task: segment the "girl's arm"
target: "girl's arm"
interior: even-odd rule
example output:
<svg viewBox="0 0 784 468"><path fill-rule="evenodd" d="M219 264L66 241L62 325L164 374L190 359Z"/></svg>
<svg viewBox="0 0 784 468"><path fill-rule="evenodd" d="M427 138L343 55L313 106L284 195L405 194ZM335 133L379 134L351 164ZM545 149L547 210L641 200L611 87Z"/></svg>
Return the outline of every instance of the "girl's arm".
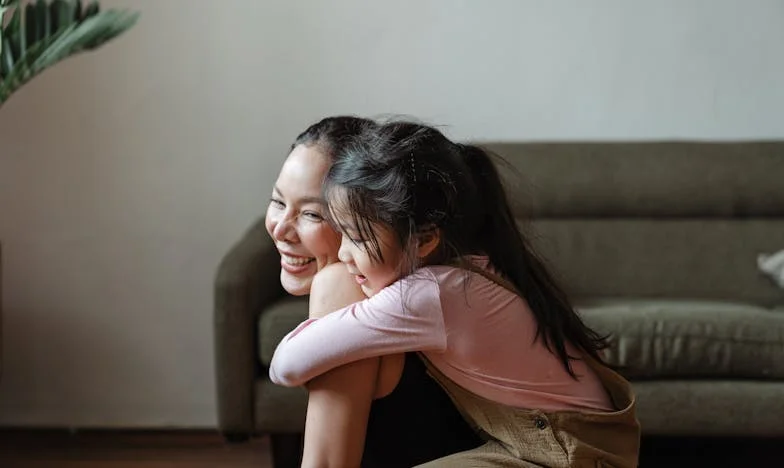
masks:
<svg viewBox="0 0 784 468"><path fill-rule="evenodd" d="M442 350L447 346L438 285L434 276L426 271L421 270L416 276L410 276L387 287L372 297L350 305L320 318L311 318L301 324L284 338L275 351L269 370L271 380L279 385L292 386L302 385L313 378L337 367L364 359L413 351ZM318 274L313 282L311 294L315 295L314 305L324 303L334 291L325 287Z"/></svg>

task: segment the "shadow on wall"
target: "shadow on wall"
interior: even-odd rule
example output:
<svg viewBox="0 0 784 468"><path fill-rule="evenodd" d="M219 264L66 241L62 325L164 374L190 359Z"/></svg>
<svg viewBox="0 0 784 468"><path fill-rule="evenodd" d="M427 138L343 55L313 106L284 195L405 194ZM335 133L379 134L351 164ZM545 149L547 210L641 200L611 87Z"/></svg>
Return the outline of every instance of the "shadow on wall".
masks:
<svg viewBox="0 0 784 468"><path fill-rule="evenodd" d="M117 320L118 304L107 303L96 305L93 301L109 297L121 298L128 291L119 291L115 294L94 294L95 290L112 285L116 288L123 283L87 274L83 270L99 271L76 258L62 258L77 255L61 251L6 241L3 261L6 272L13 271L14 275L6 275L3 318L5 322L4 348L14 353L4 355L4 374L0 384L0 425L72 427L77 420L80 427L112 427L134 419L132 415L149 405L149 394L138 391L140 381L153 385L163 380L164 369L160 357L135 334L122 330L129 325L127 321ZM48 265L25 262L25 258L49 258L53 261ZM57 274L42 273L42 269L51 270L51 266L69 265Z"/></svg>

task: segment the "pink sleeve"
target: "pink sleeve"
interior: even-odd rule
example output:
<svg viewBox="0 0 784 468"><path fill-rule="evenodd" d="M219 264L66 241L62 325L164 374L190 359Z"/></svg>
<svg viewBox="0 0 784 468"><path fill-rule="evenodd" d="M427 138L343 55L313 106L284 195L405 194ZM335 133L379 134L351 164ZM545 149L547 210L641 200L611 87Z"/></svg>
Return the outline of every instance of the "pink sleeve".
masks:
<svg viewBox="0 0 784 468"><path fill-rule="evenodd" d="M446 339L438 285L433 275L427 274L415 278L409 277L391 285L372 297L339 310L319 319L308 319L287 335L277 347L270 365L269 376L275 384L287 386L300 386L313 378L340 366L367 358L412 351L441 350L446 349Z"/></svg>

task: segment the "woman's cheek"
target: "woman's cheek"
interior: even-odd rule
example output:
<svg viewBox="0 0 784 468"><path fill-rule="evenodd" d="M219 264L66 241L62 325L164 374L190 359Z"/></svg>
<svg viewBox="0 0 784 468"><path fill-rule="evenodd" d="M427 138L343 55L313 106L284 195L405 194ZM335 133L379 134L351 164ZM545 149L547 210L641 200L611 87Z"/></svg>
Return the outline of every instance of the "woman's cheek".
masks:
<svg viewBox="0 0 784 468"><path fill-rule="evenodd" d="M313 234L314 242L312 253L322 267L325 265L338 262L338 252L340 245L340 235L336 233L328 224L322 222Z"/></svg>
<svg viewBox="0 0 784 468"><path fill-rule="evenodd" d="M272 216L268 209L267 213L265 215L265 227L268 234L268 235L274 239L273 233L274 229L274 224L275 224L272 218Z"/></svg>
<svg viewBox="0 0 784 468"><path fill-rule="evenodd" d="M341 235L337 233L330 227L326 227L325 229L327 233L326 237L328 238L328 255L330 263L335 263L339 262L338 256L338 252L340 247L341 241Z"/></svg>

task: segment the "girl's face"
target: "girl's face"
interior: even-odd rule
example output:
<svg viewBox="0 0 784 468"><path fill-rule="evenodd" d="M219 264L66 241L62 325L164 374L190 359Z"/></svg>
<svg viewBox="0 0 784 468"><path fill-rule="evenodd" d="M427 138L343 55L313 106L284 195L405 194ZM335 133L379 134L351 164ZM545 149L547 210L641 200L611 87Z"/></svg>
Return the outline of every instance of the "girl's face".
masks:
<svg viewBox="0 0 784 468"><path fill-rule="evenodd" d="M284 290L293 295L309 295L313 277L321 266L338 261L337 256L340 243L340 235L334 231L326 220L326 205L321 197L321 185L331 162L316 146L297 145L292 151L285 162L275 184L265 219L265 225L281 256L281 269L280 280Z"/></svg>
<svg viewBox="0 0 784 468"><path fill-rule="evenodd" d="M375 261L369 252L372 247L371 242L364 239L354 230L352 218L339 210L332 213L334 221L340 227L343 232L338 253L339 260L344 264L360 286L364 294L369 297L374 295L400 278L402 271L406 271L405 253L396 236L390 228L379 225L373 225L373 233L378 243L381 253L382 261Z"/></svg>

